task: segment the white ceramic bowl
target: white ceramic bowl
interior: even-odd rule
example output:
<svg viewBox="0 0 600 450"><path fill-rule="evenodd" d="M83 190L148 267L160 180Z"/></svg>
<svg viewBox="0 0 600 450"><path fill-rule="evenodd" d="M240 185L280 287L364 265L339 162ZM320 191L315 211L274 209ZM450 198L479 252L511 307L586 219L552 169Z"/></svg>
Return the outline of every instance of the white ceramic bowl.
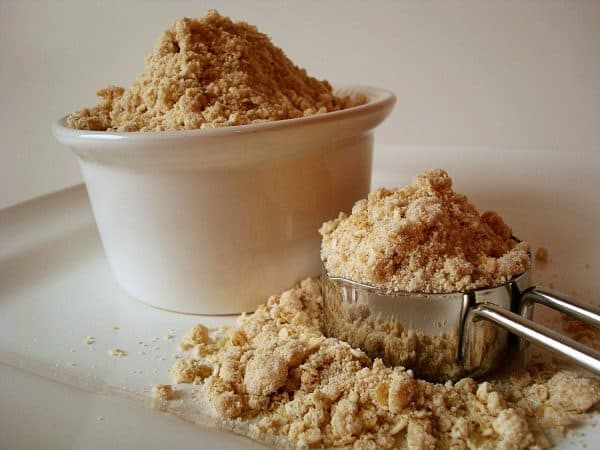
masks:
<svg viewBox="0 0 600 450"><path fill-rule="evenodd" d="M353 203L367 194L370 188L373 130L391 111L396 98L391 92L370 87L349 87L337 90L338 94L361 92L369 98L366 104L341 111L303 118L213 129L167 132L100 132L76 130L67 127L64 117L54 125L53 132L57 140L72 149L78 157L98 228L109 263L121 287L131 296L153 306L175 311L203 314L227 314L253 310L269 296L290 287L304 277L317 274L320 269L318 229L323 222L352 207Z"/></svg>

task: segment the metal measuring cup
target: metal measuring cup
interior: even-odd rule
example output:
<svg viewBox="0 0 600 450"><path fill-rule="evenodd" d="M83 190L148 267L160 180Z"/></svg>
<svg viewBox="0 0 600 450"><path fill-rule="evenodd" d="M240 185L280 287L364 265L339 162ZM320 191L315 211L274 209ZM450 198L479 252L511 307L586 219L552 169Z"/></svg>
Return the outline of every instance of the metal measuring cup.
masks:
<svg viewBox="0 0 600 450"><path fill-rule="evenodd" d="M465 292L433 294L388 291L343 278L327 276L324 270L322 277L324 309L324 331L327 336L336 337L364 350L371 357L381 357L386 364L403 366L412 369L416 376L433 381L443 381L468 376L479 377L499 367L508 356L516 354L525 343L517 337L539 345L600 375L600 352L583 345L532 320L534 304L539 303L600 328L600 309L549 289L533 286L529 270L502 285Z"/></svg>

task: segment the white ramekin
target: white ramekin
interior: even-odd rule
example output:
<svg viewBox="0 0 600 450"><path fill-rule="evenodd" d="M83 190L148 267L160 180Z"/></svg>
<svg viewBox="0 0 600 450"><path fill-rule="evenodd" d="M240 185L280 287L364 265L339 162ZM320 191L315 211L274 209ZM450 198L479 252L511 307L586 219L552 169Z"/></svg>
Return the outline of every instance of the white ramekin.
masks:
<svg viewBox="0 0 600 450"><path fill-rule="evenodd" d="M203 314L227 314L253 310L269 296L290 287L304 277L317 274L320 269L318 229L323 222L352 207L353 203L367 194L370 188L373 130L391 111L396 98L390 91L369 87L348 87L336 90L337 94L362 93L369 99L366 104L336 112L303 118L213 129L167 132L100 132L76 130L67 127L64 117L53 126L53 134L59 142L71 148L78 157L98 228L109 263L120 285L129 295L150 305L174 311Z"/></svg>

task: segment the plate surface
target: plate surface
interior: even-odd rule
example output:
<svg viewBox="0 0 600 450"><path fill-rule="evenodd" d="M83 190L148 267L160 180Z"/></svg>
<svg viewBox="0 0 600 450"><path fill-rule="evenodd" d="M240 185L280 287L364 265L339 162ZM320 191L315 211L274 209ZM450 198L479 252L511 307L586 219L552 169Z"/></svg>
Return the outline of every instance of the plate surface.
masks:
<svg viewBox="0 0 600 450"><path fill-rule="evenodd" d="M0 416L13 418L0 420L0 448L106 448L106 442L124 442L128 448L165 448L164 432L171 430L178 435L176 447L197 446L232 448L262 448L256 444L233 435L191 425L139 406L152 406L149 387L158 382L168 382L168 372L178 339L189 327L200 321L210 326L233 324L236 317L197 317L158 310L131 300L120 292L108 268L96 231L85 190L79 186L0 211L0 364L0 392L8 401L0 402ZM447 170L455 181L455 189L468 195L480 210L495 209L501 214L521 238L549 250L551 262L535 271L538 280L588 301L600 301L600 277L594 276L600 266L600 241L595 237L600 226L600 212L597 182L600 177L600 153L533 150L515 151L479 149L390 146L377 146L375 155L373 186L401 186L423 169L440 167ZM600 448L600 433L592 421L558 444L558 448ZM107 354L113 347L127 351L127 357L113 358ZM143 437L128 432L133 421L145 430ZM38 429L44 436L43 446L33 438L30 429ZM95 337L95 344L85 344L87 336ZM209 418L193 417L199 423L210 422ZM29 429L19 425L27 422Z"/></svg>

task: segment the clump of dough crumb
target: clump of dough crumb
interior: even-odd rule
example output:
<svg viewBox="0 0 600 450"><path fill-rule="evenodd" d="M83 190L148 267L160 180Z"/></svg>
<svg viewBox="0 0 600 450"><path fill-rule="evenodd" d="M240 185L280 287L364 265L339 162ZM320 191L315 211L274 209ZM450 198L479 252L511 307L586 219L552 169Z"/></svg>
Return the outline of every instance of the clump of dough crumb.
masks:
<svg viewBox="0 0 600 450"><path fill-rule="evenodd" d="M321 253L328 275L342 277L394 291L437 293L464 291L501 284L529 269L529 245L513 239L511 230L496 212L487 212L480 214L464 195L452 191L452 181L445 171L439 169L425 172L416 177L410 185L397 189L378 189L356 203L350 216L340 212L339 217L323 224L319 232L323 235Z"/></svg>
<svg viewBox="0 0 600 450"><path fill-rule="evenodd" d="M127 352L124 350L119 348L115 348L108 351L108 354L113 357L123 357L127 355Z"/></svg>
<svg viewBox="0 0 600 450"><path fill-rule="evenodd" d="M154 398L158 400L167 401L173 398L173 389L171 385L165 384L157 384L152 387L152 393Z"/></svg>
<svg viewBox="0 0 600 450"><path fill-rule="evenodd" d="M197 345L203 344L207 344L209 341L209 332L208 328L201 324L197 324L186 333L179 344L178 347L180 351L185 351L190 349Z"/></svg>
<svg viewBox="0 0 600 450"><path fill-rule="evenodd" d="M214 365L215 369L204 381L203 391L214 411L226 423L246 423L245 433L253 438L272 443L274 435L282 440L276 441L281 448L350 447L364 449L406 448L411 449L544 449L552 446L551 437L564 435L570 426L581 423L585 413L600 401L600 382L570 370L558 370L549 365L534 364L479 383L469 377L442 384L432 383L416 378L412 371L399 367L386 367L379 358L372 360L361 350L352 347L347 343L322 334L322 293L318 279L306 279L297 287L272 297L252 315L242 317L238 327L230 330L200 359L178 359L176 372L191 365ZM179 382L196 382L195 376L187 376Z"/></svg>
<svg viewBox="0 0 600 450"><path fill-rule="evenodd" d="M199 19L181 18L167 29L157 43L154 50L146 59L146 71L127 89L111 86L96 92L103 99L99 105L73 113L67 119L68 126L78 129L108 131L150 131L183 130L229 126L302 117L334 111L366 102L365 96L345 97L334 96L330 83L308 76L305 70L293 64L282 51L272 43L269 37L245 22L235 22L211 9L205 16Z"/></svg>
<svg viewBox="0 0 600 450"><path fill-rule="evenodd" d="M199 360L188 358L179 358L171 369L171 375L175 383L190 383L199 384L206 378L211 375L213 370L210 365L202 364Z"/></svg>

